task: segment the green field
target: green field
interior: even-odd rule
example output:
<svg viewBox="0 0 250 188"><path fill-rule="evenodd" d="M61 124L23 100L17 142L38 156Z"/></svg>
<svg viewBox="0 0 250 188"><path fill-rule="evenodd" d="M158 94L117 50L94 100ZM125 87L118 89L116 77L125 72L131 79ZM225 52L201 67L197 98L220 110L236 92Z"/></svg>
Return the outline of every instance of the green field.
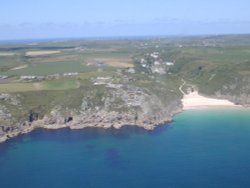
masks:
<svg viewBox="0 0 250 188"><path fill-rule="evenodd" d="M250 105L250 35L228 35L226 36L209 36L139 39L90 40L80 40L56 42L43 42L33 46L25 44L12 44L0 45L0 93L9 93L20 100L23 111L19 111L7 100L0 100L0 104L6 107L13 115L14 121L27 115L30 110L38 112L41 116L48 115L55 106L60 106L63 113L80 113L81 108L90 110L93 114L99 110L140 112L147 111L152 114L166 108L170 113L174 104L179 104L183 94L178 90L184 79L187 84L184 88L194 87L198 89L201 94L209 96L226 98L237 103ZM143 97L147 98L143 105L127 107L127 103L137 104ZM43 79L20 79L21 76L44 76ZM66 76L62 74L75 72L79 74L72 76ZM172 66L165 65L166 62L173 62ZM5 74L8 78L1 79ZM56 74L55 77L47 77Z"/></svg>
<svg viewBox="0 0 250 188"><path fill-rule="evenodd" d="M93 71L94 69L93 67L87 66L79 62L48 62L44 63L37 63L29 64L27 68L20 69L18 70L10 70L6 72L2 73L3 74L12 76L31 75L43 76L55 74L61 74L71 72L84 72Z"/></svg>
<svg viewBox="0 0 250 188"><path fill-rule="evenodd" d="M75 79L62 79L58 80L48 81L29 83L16 83L0 84L0 92L3 93L12 93L23 92L32 91L51 90L64 90L75 89L79 87L78 81Z"/></svg>

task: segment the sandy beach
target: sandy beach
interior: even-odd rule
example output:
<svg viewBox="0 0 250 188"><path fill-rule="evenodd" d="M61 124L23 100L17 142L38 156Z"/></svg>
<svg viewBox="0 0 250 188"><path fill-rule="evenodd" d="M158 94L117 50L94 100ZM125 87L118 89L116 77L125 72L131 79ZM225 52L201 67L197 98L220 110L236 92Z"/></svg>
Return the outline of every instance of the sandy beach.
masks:
<svg viewBox="0 0 250 188"><path fill-rule="evenodd" d="M239 105L237 105L232 102L231 102L227 100L210 98L199 95L200 94L196 91L193 92L188 94L184 94L184 96L182 100L183 108L183 110L194 109L210 108L227 107L242 107Z"/></svg>

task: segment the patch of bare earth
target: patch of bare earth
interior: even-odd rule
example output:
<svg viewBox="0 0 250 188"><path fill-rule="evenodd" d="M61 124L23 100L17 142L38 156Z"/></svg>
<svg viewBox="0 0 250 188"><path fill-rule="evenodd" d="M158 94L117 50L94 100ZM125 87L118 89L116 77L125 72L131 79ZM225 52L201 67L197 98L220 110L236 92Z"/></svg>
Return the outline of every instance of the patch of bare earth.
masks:
<svg viewBox="0 0 250 188"><path fill-rule="evenodd" d="M127 58L91 58L87 59L87 63L88 62L92 64L96 64L100 63L108 65L113 67L124 68L130 68L134 67L133 63L132 63L131 59Z"/></svg>
<svg viewBox="0 0 250 188"><path fill-rule="evenodd" d="M38 90L43 90L43 85L40 83L34 83L33 85L35 89L35 90L40 91Z"/></svg>
<svg viewBox="0 0 250 188"><path fill-rule="evenodd" d="M61 51L57 50L53 50L55 51L31 51L25 52L27 53L24 55L28 56L32 56L30 57L37 56L49 55L61 53Z"/></svg>

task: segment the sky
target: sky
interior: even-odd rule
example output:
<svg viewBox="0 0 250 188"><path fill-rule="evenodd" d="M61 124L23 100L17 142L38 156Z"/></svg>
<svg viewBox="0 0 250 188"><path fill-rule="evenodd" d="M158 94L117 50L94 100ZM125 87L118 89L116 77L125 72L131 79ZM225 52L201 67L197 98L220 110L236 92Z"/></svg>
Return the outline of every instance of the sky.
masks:
<svg viewBox="0 0 250 188"><path fill-rule="evenodd" d="M22 39L43 38L105 37L126 36L145 36L168 35L188 35L250 33L250 0L211 0L207 1L199 0L126 0L122 1L116 0L11 0L5 1L0 2L0 40Z"/></svg>

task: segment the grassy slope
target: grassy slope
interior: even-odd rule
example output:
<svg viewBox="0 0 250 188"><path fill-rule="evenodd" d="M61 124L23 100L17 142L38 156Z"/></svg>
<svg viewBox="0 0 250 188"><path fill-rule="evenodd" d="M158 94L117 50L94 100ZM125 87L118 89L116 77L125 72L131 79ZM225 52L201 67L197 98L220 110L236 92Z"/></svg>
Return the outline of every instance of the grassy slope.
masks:
<svg viewBox="0 0 250 188"><path fill-rule="evenodd" d="M229 90L229 94L238 95L247 82L241 82L241 80L250 78L250 36L223 36L219 37L170 38L158 40L153 39L145 40L81 41L75 41L52 43L42 43L33 47L25 45L10 45L0 46L0 52L12 52L17 55L0 57L0 75L10 75L17 78L6 84L0 84L0 92L10 92L14 94L19 94L23 110L17 110L15 106L6 103L6 101L0 101L0 104L7 106L14 116L20 118L26 118L29 111L33 110L37 111L42 115L49 113L52 108L58 105L64 107L66 113L67 109L75 109L79 108L84 97L89 99L92 106L100 106L104 105L102 99L109 92L104 86L97 86L93 87L92 80L99 76L113 76L118 84L124 75L133 78L136 80L128 84L145 88L145 91L156 96L166 105L172 101L180 99L182 96L178 89L181 83L181 78L184 78L190 84L198 86L199 91L207 95L213 95L227 85L237 83L237 88ZM145 54L155 52L160 52L160 58L164 61L170 61L175 62L174 66L170 68L171 75L162 75L152 74L146 69L141 67L139 61L141 58L145 58ZM117 73L117 68L108 66L100 67L96 65L88 66L86 64L88 59L97 58L117 58L134 59L136 74L131 75L124 72L126 68L122 69L124 73ZM62 78L58 80L54 80L38 82L24 82L17 81L20 75L46 75L67 72L81 72L76 78ZM25 56L25 52L32 50L60 50L62 53L29 58ZM10 69L27 63L27 68L16 70L10 70ZM249 92L246 88L243 92ZM121 102L117 99L116 104ZM81 47L81 50L74 50ZM97 71L97 69L102 69L102 71Z"/></svg>

